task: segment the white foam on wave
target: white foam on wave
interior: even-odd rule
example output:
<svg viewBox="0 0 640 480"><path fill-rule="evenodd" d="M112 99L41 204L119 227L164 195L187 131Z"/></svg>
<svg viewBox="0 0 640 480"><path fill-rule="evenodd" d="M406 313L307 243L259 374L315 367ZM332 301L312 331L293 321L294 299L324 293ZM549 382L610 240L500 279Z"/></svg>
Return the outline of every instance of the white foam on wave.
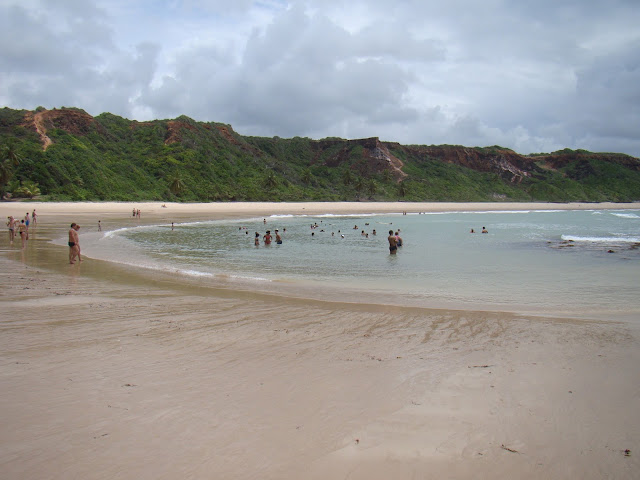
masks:
<svg viewBox="0 0 640 480"><path fill-rule="evenodd" d="M640 243L640 237L593 237L585 236L565 235L561 235L561 239L565 241L599 243Z"/></svg>
<svg viewBox="0 0 640 480"><path fill-rule="evenodd" d="M610 213L613 215L621 218L640 219L640 216L636 214L632 213Z"/></svg>

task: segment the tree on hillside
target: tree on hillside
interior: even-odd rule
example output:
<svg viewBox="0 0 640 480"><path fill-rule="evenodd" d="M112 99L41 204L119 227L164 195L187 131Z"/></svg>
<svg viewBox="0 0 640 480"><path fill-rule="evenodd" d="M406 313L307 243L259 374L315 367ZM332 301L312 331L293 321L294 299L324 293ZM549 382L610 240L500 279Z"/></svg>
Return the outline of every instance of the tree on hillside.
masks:
<svg viewBox="0 0 640 480"><path fill-rule="evenodd" d="M302 174L301 180L305 185L309 185L311 183L312 179L312 175L310 170L309 169L305 169Z"/></svg>
<svg viewBox="0 0 640 480"><path fill-rule="evenodd" d="M265 178L264 180L264 184L266 188L271 189L275 188L278 184L277 179L274 173L273 172L269 172Z"/></svg>
<svg viewBox="0 0 640 480"><path fill-rule="evenodd" d="M367 191L370 196L376 195L374 194L377 193L377 184L374 179L370 179L370 180L367 184Z"/></svg>
<svg viewBox="0 0 640 480"><path fill-rule="evenodd" d="M363 181L362 177L357 177L354 183L354 187L356 191L357 194L357 198L359 198L361 193L365 186L364 179Z"/></svg>
<svg viewBox="0 0 640 480"><path fill-rule="evenodd" d="M179 173L175 172L169 179L169 189L172 194L177 196L184 191L185 185Z"/></svg>
<svg viewBox="0 0 640 480"><path fill-rule="evenodd" d="M398 184L398 193L401 197L405 197L408 192L407 187L407 186L404 181Z"/></svg>
<svg viewBox="0 0 640 480"><path fill-rule="evenodd" d="M22 157L17 152L17 145L15 139L11 137L0 149L0 193L1 197L4 197L6 186L13 176L14 172L14 168L20 164Z"/></svg>
<svg viewBox="0 0 640 480"><path fill-rule="evenodd" d="M346 186L350 185L353 181L353 177L351 173L351 170L348 169L344 171L342 178L344 185Z"/></svg>

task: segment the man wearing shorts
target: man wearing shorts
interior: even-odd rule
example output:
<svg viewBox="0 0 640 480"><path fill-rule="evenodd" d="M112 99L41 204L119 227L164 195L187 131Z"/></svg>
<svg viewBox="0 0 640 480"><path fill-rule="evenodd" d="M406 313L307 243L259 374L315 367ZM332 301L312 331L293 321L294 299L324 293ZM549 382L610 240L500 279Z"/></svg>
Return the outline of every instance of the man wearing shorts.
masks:
<svg viewBox="0 0 640 480"><path fill-rule="evenodd" d="M396 254L397 250L397 239L395 235L394 234L393 230L389 230L388 243L389 241L389 250L390 254Z"/></svg>

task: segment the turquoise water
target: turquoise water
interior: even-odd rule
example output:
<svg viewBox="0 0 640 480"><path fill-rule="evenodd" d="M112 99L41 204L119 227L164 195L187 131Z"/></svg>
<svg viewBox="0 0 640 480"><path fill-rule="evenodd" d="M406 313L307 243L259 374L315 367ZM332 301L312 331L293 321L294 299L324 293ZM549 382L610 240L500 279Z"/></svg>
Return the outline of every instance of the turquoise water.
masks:
<svg viewBox="0 0 640 480"><path fill-rule="evenodd" d="M292 291L304 288L309 296L421 306L577 313L611 312L632 315L640 312L640 210L549 211L470 212L381 215L274 216L249 220L184 223L172 227L166 225L137 227L110 232L99 239L101 252L117 251L121 262L162 270L213 282L222 278L240 288ZM254 247L254 235L278 228L284 244ZM398 230L405 243L396 256L389 255L387 237L389 229ZM479 233L484 225L489 233Z"/></svg>

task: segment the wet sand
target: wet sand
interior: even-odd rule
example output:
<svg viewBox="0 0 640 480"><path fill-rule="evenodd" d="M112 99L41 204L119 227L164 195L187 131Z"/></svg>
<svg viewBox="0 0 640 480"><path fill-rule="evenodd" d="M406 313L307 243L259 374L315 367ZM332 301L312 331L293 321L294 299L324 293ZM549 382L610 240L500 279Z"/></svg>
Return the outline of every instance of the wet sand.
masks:
<svg viewBox="0 0 640 480"><path fill-rule="evenodd" d="M67 265L67 249L48 242L64 235L71 220L83 225L79 236L102 220L104 230L128 225L133 207L142 209L142 222L264 216L279 213L364 213L409 211L515 209L512 204L172 204L82 203L78 204L4 203L0 207L3 217L37 209L39 221L24 252L18 240L11 247L6 236L1 242L0 311L0 468L4 478L168 479L185 478L268 479L553 478L636 478L640 467L640 378L639 319L603 320L538 317L529 314L431 309L311 300L214 288L142 272L88 258L80 264ZM519 209L566 208L560 204L516 205ZM577 208L603 208L602 204L583 204Z"/></svg>

